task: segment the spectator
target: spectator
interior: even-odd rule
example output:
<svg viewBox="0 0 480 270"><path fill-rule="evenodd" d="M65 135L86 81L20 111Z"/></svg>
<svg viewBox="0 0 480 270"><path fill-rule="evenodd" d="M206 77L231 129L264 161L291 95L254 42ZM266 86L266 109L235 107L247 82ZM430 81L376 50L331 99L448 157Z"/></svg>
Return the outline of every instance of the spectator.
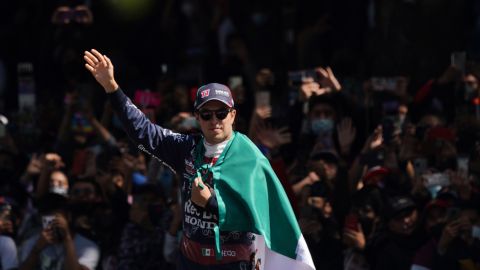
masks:
<svg viewBox="0 0 480 270"><path fill-rule="evenodd" d="M11 270L18 269L17 247L13 237L15 237L12 216L13 218L12 206L4 197L0 197L0 255L1 269Z"/></svg>
<svg viewBox="0 0 480 270"><path fill-rule="evenodd" d="M157 187L150 185L142 187L139 191L135 193L133 202L130 211L130 220L125 227L123 231L118 251L118 264L117 269L166 269L167 265L162 256L163 252L163 247L167 209L164 200L163 194L156 192Z"/></svg>
<svg viewBox="0 0 480 270"><path fill-rule="evenodd" d="M473 202L468 202L460 205L460 210L456 215L452 215L443 230L437 245L436 254L434 257L432 269L437 269L441 270L446 269L467 269L476 265L480 262L480 256L478 252L480 245L480 239L478 230L480 222L479 215L479 206Z"/></svg>
<svg viewBox="0 0 480 270"><path fill-rule="evenodd" d="M69 213L65 210L66 200L63 196L55 194L49 194L44 197L40 203L42 219L44 224L42 230L36 235L26 240L21 246L21 250L19 255L20 261L20 269L59 269L63 268L74 269L88 269L92 270L96 268L100 257L100 252L96 244L72 230L70 223L68 219Z"/></svg>
<svg viewBox="0 0 480 270"><path fill-rule="evenodd" d="M394 196L388 198L384 211L384 215L386 226L385 231L378 233L369 243L370 247L367 247L367 257L372 269L410 269L413 260L414 252L417 249L423 244L424 240L418 226L419 222L416 206L412 199L406 196Z"/></svg>

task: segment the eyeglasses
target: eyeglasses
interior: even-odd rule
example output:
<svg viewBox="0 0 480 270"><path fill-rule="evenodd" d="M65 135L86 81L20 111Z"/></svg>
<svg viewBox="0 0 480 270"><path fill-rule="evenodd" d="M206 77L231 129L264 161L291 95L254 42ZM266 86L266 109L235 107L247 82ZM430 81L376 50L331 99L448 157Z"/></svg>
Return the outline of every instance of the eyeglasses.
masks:
<svg viewBox="0 0 480 270"><path fill-rule="evenodd" d="M226 118L229 113L234 109L230 108L222 108L224 109L212 110L206 110L206 109L198 111L200 118L205 121L212 119L214 113L218 120L222 120Z"/></svg>

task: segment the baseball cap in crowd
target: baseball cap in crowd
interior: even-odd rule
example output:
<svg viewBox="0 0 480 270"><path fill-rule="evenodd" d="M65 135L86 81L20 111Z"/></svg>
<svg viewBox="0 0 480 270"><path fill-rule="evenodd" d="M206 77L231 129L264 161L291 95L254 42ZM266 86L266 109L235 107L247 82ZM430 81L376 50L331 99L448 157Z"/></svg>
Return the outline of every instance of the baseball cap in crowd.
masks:
<svg viewBox="0 0 480 270"><path fill-rule="evenodd" d="M229 107L233 107L234 103L230 89L226 86L222 84L216 83L209 83L209 84L201 86L197 91L195 100L194 105L194 109L197 110L201 107L207 102L213 100L217 100L223 103Z"/></svg>
<svg viewBox="0 0 480 270"><path fill-rule="evenodd" d="M387 203L385 211L385 217L388 219L394 218L400 214L413 210L417 207L415 203L410 197L406 196L394 196L392 197L387 198Z"/></svg>
<svg viewBox="0 0 480 270"><path fill-rule="evenodd" d="M383 181L386 175L387 176L390 172L390 170L384 167L380 166L374 166L367 171L364 176L363 179L365 185L375 185L379 187L383 187L384 185Z"/></svg>
<svg viewBox="0 0 480 270"><path fill-rule="evenodd" d="M430 201L429 201L425 207L425 211L429 211L434 208L439 208L446 209L452 206L453 204L454 203L445 199L440 199L436 198Z"/></svg>

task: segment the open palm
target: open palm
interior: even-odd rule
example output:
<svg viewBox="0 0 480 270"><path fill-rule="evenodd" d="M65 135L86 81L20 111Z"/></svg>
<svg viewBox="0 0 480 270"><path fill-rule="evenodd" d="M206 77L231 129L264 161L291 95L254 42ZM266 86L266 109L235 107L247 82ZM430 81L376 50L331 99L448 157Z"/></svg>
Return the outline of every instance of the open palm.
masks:
<svg viewBox="0 0 480 270"><path fill-rule="evenodd" d="M85 66L87 70L89 70L99 84L100 83L107 93L115 91L119 87L115 81L114 76L114 68L112 63L110 59L105 55L103 55L93 48L91 51L85 51L84 58L86 62Z"/></svg>

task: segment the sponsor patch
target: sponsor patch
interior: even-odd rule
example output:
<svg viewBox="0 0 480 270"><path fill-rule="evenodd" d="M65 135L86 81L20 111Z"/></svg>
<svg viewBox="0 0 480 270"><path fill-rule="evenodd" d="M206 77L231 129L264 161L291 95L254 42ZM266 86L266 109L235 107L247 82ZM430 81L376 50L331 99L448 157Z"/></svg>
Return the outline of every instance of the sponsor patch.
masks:
<svg viewBox="0 0 480 270"><path fill-rule="evenodd" d="M206 89L202 91L201 90L200 96L201 94L201 98L203 98L209 96L210 89Z"/></svg>
<svg viewBox="0 0 480 270"><path fill-rule="evenodd" d="M216 89L215 92L215 94L224 96L229 97L231 96L229 95L228 91Z"/></svg>

